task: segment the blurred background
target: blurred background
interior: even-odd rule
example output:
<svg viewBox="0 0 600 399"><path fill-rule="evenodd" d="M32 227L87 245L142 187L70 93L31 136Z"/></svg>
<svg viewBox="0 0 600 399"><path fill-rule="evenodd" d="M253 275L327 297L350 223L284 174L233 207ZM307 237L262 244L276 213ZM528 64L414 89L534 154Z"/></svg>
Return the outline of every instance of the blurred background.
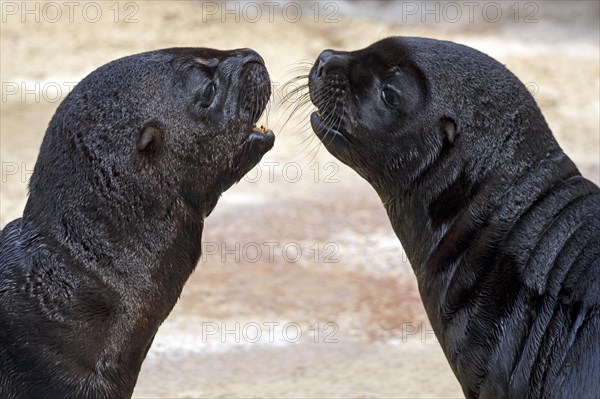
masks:
<svg viewBox="0 0 600 399"><path fill-rule="evenodd" d="M595 1L457 2L386 1L224 2L175 1L73 2L2 1L0 56L2 90L0 136L1 179L0 186L0 228L23 213L28 182L46 126L61 99L81 78L108 61L133 53L173 46L228 48L252 47L264 57L275 88L273 104L261 120L277 133L276 146L245 179L226 193L205 224L202 258L174 310L162 326L146 359L134 395L139 398L239 397L462 397L461 391L434 337L419 299L414 276L378 198L369 185L319 147L306 122L311 107L300 109L284 127L285 111L296 99L285 100L284 82L306 73L319 52L326 48L354 50L391 35L423 36L459 42L480 49L509 67L530 89L562 147L575 160L583 174L598 184L600 151L599 124L599 3Z"/></svg>

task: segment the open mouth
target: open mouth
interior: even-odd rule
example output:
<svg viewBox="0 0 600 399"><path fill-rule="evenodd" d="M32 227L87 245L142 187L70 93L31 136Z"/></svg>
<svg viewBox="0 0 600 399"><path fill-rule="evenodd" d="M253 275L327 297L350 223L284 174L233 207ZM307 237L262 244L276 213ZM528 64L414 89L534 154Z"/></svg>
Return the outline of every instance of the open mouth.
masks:
<svg viewBox="0 0 600 399"><path fill-rule="evenodd" d="M273 131L262 125L257 127L257 123L264 109L263 108L253 116L251 121L244 130L244 137L241 143L241 152L238 159L240 163L252 167L259 162L263 155L273 148L275 137Z"/></svg>
<svg viewBox="0 0 600 399"><path fill-rule="evenodd" d="M335 127L325 121L320 112L321 111L317 111L312 113L310 119L312 127L314 131L321 141L327 140L332 142L337 140L341 140L347 144L351 144L351 140L348 134L343 131L343 125L340 121L340 126Z"/></svg>
<svg viewBox="0 0 600 399"><path fill-rule="evenodd" d="M257 115L256 120L248 124L242 131L243 138L237 150L234 160L234 164L227 174L221 178L220 182L222 191L227 190L233 183L237 182L256 165L257 165L265 154L274 147L275 135L271 130L264 126L257 127L256 123L261 115Z"/></svg>
<svg viewBox="0 0 600 399"><path fill-rule="evenodd" d="M244 145L251 141L255 141L262 142L267 145L271 144L265 152L269 150L273 146L275 137L273 131L262 125L258 127L256 124L261 115L260 113L252 119L257 119L252 122L250 129L242 143Z"/></svg>
<svg viewBox="0 0 600 399"><path fill-rule="evenodd" d="M256 126L256 124L253 124L249 133L248 136L245 141L247 141L250 137L254 137L254 139L264 140L268 140L272 135L274 138L274 133L269 129L266 127L262 125L259 127Z"/></svg>
<svg viewBox="0 0 600 399"><path fill-rule="evenodd" d="M264 126L257 127L254 123L242 144L245 153L253 153L252 158L259 157L254 161L258 163L261 157L273 147L275 139L273 131Z"/></svg>

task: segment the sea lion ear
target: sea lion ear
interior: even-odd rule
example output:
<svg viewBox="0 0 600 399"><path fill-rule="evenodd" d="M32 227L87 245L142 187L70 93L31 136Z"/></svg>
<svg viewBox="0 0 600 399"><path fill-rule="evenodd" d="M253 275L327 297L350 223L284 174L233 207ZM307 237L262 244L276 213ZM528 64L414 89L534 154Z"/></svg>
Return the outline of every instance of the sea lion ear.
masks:
<svg viewBox="0 0 600 399"><path fill-rule="evenodd" d="M456 124L452 118L443 117L440 121L440 130L444 138L451 144L453 144L457 134L456 129Z"/></svg>
<svg viewBox="0 0 600 399"><path fill-rule="evenodd" d="M139 138L138 139L136 147L141 152L150 150L154 150L162 146L162 134L161 130L157 127L153 125L147 125L143 130Z"/></svg>

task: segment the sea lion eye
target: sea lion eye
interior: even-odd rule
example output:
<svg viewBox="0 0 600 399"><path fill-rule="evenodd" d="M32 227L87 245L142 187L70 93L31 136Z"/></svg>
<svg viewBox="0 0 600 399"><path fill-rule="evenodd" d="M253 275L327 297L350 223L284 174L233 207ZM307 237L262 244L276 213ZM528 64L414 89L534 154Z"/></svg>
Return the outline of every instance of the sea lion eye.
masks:
<svg viewBox="0 0 600 399"><path fill-rule="evenodd" d="M396 108L400 106L401 100L400 93L395 89L390 86L384 86L383 90L382 91L382 96L384 101L387 105L391 107Z"/></svg>
<svg viewBox="0 0 600 399"><path fill-rule="evenodd" d="M200 105L204 107L208 107L211 104L215 94L216 90L216 86L214 82L210 82L198 96L197 101Z"/></svg>

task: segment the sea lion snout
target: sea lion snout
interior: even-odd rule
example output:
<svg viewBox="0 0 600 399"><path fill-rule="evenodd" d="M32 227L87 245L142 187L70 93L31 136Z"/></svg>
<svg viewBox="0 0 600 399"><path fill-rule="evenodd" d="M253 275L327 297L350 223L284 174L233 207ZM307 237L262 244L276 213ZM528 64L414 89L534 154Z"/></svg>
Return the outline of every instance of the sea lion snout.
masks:
<svg viewBox="0 0 600 399"><path fill-rule="evenodd" d="M342 75L346 73L348 68L349 62L349 57L347 53L330 50L324 50L319 56L316 63L316 78L320 78L321 76L330 74L337 73Z"/></svg>
<svg viewBox="0 0 600 399"><path fill-rule="evenodd" d="M309 76L310 99L318 110L311 117L311 122L316 131L320 132L324 138L327 134L331 139L345 143L350 139L345 127L350 117L348 94L350 90L350 83L348 79L350 54L331 50L324 50L319 56L311 69Z"/></svg>
<svg viewBox="0 0 600 399"><path fill-rule="evenodd" d="M328 59L332 56L333 52L330 50L324 50L319 56L317 60L317 77L319 77L322 75L323 69Z"/></svg>
<svg viewBox="0 0 600 399"><path fill-rule="evenodd" d="M254 50L250 48L241 48L239 49L231 50L232 55L234 54L241 58L243 64L254 62L260 64L264 66L265 64L264 59Z"/></svg>
<svg viewBox="0 0 600 399"><path fill-rule="evenodd" d="M265 66L261 59L252 58L244 63L240 78L240 101L241 107L240 111L248 115L252 125L256 124L270 97L271 93L271 89L270 80Z"/></svg>

